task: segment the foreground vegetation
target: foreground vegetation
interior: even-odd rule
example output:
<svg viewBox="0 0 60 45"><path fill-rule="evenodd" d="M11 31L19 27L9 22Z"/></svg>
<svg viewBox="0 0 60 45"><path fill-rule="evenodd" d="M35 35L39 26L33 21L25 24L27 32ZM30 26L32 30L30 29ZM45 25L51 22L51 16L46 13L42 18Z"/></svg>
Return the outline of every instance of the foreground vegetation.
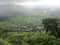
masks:
<svg viewBox="0 0 60 45"><path fill-rule="evenodd" d="M49 33L39 33L27 32L9 32L6 37L6 34L0 35L1 36L0 39L1 37L0 41L0 45L60 45L60 39L53 36L50 36ZM4 40L4 41L3 42L3 40Z"/></svg>

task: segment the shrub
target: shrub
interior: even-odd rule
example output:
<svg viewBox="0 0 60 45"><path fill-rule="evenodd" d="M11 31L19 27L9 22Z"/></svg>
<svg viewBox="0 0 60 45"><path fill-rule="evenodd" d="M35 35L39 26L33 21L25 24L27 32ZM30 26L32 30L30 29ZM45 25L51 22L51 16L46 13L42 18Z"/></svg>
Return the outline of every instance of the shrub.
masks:
<svg viewBox="0 0 60 45"><path fill-rule="evenodd" d="M56 40L58 39L53 36L49 36L48 34L41 34L39 35L33 36L32 38L28 40L28 43L31 45L60 45L60 39Z"/></svg>
<svg viewBox="0 0 60 45"><path fill-rule="evenodd" d="M6 44L11 44L12 43L14 45L60 45L60 38L57 38L53 36L50 36L49 33L38 33L40 34L35 33L34 35L26 33L27 32L23 33L25 32L21 33L15 33L17 32L13 33L13 32L9 34L8 35L6 38L7 39L3 39L7 41ZM2 44L5 44L5 41L3 41L4 43ZM10 36L10 34L11 34L11 35ZM29 36L30 35L32 36ZM7 43L8 42L10 43Z"/></svg>
<svg viewBox="0 0 60 45"><path fill-rule="evenodd" d="M12 44L11 44L1 39L0 40L0 45L14 45Z"/></svg>

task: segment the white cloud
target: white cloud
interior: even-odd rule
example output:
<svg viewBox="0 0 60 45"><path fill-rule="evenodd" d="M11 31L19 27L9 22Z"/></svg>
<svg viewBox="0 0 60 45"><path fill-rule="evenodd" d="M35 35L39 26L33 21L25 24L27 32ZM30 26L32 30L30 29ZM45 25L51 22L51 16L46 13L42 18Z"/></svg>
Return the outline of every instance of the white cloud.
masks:
<svg viewBox="0 0 60 45"><path fill-rule="evenodd" d="M5 0L6 1L2 0L1 0L0 5L2 5L7 4L11 1L11 3L13 3L19 5L30 7L33 6L38 6L42 5L47 6L59 6L60 8L60 0L12 0L14 1L11 0L9 1ZM7 3L4 2L8 1L7 2ZM24 2L19 2L22 1Z"/></svg>
<svg viewBox="0 0 60 45"><path fill-rule="evenodd" d="M38 1L30 1L20 2L16 2L16 4L26 6L34 6L38 5L38 6L42 5L49 6L60 6L60 0L40 0Z"/></svg>

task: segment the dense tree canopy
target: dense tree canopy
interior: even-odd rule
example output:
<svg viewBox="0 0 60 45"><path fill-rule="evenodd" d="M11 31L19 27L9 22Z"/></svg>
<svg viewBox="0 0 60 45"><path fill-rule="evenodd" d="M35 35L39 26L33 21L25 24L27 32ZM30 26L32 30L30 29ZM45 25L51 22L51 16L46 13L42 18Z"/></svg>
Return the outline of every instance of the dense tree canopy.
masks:
<svg viewBox="0 0 60 45"><path fill-rule="evenodd" d="M51 19L50 18L42 20L42 24L43 24L46 30L46 32L50 31L51 33L52 34L57 37L60 37L60 20L58 19Z"/></svg>

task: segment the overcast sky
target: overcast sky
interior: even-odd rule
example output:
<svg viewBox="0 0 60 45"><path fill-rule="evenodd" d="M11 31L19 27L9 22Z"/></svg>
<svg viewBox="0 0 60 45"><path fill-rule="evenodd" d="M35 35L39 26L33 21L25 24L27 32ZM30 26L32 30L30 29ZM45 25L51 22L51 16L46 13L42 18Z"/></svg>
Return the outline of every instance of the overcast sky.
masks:
<svg viewBox="0 0 60 45"><path fill-rule="evenodd" d="M47 6L59 6L60 8L60 0L0 0L0 5L3 5L7 3L13 3L18 5L27 6L27 7L30 6L37 6L38 4L38 6L42 5Z"/></svg>
<svg viewBox="0 0 60 45"><path fill-rule="evenodd" d="M0 0L0 2L19 2L30 1L40 1L38 0Z"/></svg>

